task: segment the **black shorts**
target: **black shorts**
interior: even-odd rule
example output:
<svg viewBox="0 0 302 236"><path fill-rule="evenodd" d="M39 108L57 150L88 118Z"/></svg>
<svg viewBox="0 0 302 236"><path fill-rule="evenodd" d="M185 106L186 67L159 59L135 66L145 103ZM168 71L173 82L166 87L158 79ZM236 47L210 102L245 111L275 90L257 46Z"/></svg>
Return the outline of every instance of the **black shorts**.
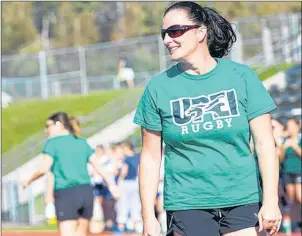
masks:
<svg viewBox="0 0 302 236"><path fill-rule="evenodd" d="M225 233L233 232L247 228L254 227L258 227L258 213L261 207L261 203L253 203L255 204L250 204L233 207L230 207L218 209L194 210L172 211L167 211L167 236L173 236L173 231L174 231L183 236L219 236Z"/></svg>
<svg viewBox="0 0 302 236"><path fill-rule="evenodd" d="M128 85L127 81L120 81L120 88L128 88Z"/></svg>
<svg viewBox="0 0 302 236"><path fill-rule="evenodd" d="M94 191L94 196L103 196L103 191L104 185L102 184L96 184L93 189L94 189L93 193Z"/></svg>
<svg viewBox="0 0 302 236"><path fill-rule="evenodd" d="M288 184L298 184L302 182L301 179L301 173L284 173L283 176L283 181L285 185Z"/></svg>
<svg viewBox="0 0 302 236"><path fill-rule="evenodd" d="M89 219L92 217L93 209L93 188L89 185L80 185L78 186L72 187L65 189L61 190L57 190L54 192L55 202L55 207L57 219L58 221L75 220L79 218Z"/></svg>

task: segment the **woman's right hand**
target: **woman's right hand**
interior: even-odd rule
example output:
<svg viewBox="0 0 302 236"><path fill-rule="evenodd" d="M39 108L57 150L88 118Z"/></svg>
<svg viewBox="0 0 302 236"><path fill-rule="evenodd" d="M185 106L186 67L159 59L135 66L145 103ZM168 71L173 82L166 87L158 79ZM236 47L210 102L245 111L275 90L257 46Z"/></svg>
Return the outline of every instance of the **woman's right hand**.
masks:
<svg viewBox="0 0 302 236"><path fill-rule="evenodd" d="M25 178L23 178L22 180L21 178L20 185L21 185L23 189L27 188L29 184L29 179Z"/></svg>
<svg viewBox="0 0 302 236"><path fill-rule="evenodd" d="M161 229L160 224L156 218L155 219L155 216L151 218L143 220L143 236L161 236Z"/></svg>

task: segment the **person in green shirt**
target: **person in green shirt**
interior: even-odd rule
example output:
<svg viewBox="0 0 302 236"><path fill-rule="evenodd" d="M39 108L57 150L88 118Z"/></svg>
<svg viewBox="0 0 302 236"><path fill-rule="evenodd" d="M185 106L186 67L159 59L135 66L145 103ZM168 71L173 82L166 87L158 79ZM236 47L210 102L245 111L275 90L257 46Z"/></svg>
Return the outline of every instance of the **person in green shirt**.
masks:
<svg viewBox="0 0 302 236"><path fill-rule="evenodd" d="M70 119L67 113L63 112L58 112L53 114L47 119L45 128L48 136L49 137L45 143L42 153L42 162L40 168L32 175L22 183L24 188L32 182L50 171L54 174L54 200L56 215L59 225L60 236L78 235L87 236L89 221L92 216L93 206L93 190L91 185L87 167L89 161L97 171L106 181L113 196L118 197L118 192L114 182L112 182L103 169L98 164L98 159L85 138L77 136L78 132L77 128Z"/></svg>
<svg viewBox="0 0 302 236"><path fill-rule="evenodd" d="M154 203L158 186L162 152L162 139L165 144L164 208L167 212L167 235L182 236L257 236L257 226L261 232L264 227L272 235L278 232L281 222L281 215L278 203L278 185L279 163L275 153L270 112L276 108L274 101L264 87L254 71L244 65L222 58L229 52L236 38L231 24L213 9L201 6L193 2L186 1L173 3L164 13L161 32L163 42L170 54L172 60L178 62L149 81L142 96L136 111L134 122L142 127L142 136L143 142L140 160L139 175L140 193L142 204L143 236L159 236L161 229L154 213ZM258 166L248 143L252 135L254 141L263 183L263 194L259 182Z"/></svg>
<svg viewBox="0 0 302 236"><path fill-rule="evenodd" d="M49 172L48 172L46 176L47 176L46 190L45 203L46 204L45 209L45 215L48 220L49 223L54 224L56 223L55 209L54 200L54 177L51 171ZM72 128L73 128L73 132L76 136L80 136L80 123L78 118L74 117L70 117L69 120L69 122ZM50 137L51 133L49 129L46 129L45 131L48 137Z"/></svg>
<svg viewBox="0 0 302 236"><path fill-rule="evenodd" d="M285 213L288 215L291 207L296 199L301 205L301 185L302 179L301 181L302 174L301 176L302 166L302 152L301 150L302 142L300 130L300 125L298 121L294 118L289 118L286 123L286 128L288 136L283 144L279 144L280 150L280 158L283 162L283 173L284 181L286 192L288 198L287 205Z"/></svg>

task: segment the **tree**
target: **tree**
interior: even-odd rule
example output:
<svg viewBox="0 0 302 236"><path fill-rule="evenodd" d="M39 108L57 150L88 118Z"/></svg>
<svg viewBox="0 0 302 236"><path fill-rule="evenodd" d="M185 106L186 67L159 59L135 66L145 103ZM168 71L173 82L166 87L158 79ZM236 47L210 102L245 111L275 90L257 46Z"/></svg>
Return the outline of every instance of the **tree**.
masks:
<svg viewBox="0 0 302 236"><path fill-rule="evenodd" d="M74 23L75 25L75 31L74 36L75 34L75 40L74 45L86 45L98 42L100 38L100 33L98 28L95 24L95 22L93 16L90 12L85 11L81 13Z"/></svg>
<svg viewBox="0 0 302 236"><path fill-rule="evenodd" d="M37 38L37 33L33 23L32 14L32 2L2 2L2 33L1 37L2 41L2 54L7 54L16 53L21 46L29 44Z"/></svg>
<svg viewBox="0 0 302 236"><path fill-rule="evenodd" d="M81 45L94 43L98 41L100 37L99 34L99 30L94 21L93 16L85 7L89 6L84 4L80 2L75 5L71 2L62 2L58 9L57 15L56 32L56 36L54 42L55 47L69 47Z"/></svg>
<svg viewBox="0 0 302 236"><path fill-rule="evenodd" d="M116 40L146 35L155 34L159 33L160 23L161 25L162 15L164 10L167 5L167 2L124 2L124 14L115 25L115 28L111 39Z"/></svg>

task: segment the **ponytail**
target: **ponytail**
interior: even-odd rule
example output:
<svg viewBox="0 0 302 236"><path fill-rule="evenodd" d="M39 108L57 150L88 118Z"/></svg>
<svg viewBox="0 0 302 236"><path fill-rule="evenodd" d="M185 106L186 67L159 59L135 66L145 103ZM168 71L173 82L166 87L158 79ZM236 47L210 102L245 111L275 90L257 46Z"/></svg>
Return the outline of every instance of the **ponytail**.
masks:
<svg viewBox="0 0 302 236"><path fill-rule="evenodd" d="M236 41L236 35L230 23L223 17L213 9L208 7L204 7L203 9L205 12L209 20L209 24L207 27L208 31L207 42L210 54L213 57L221 58L229 53L232 47L232 46Z"/></svg>
<svg viewBox="0 0 302 236"><path fill-rule="evenodd" d="M164 11L164 17L169 11L174 10L183 10L187 11L188 18L194 22L199 25L203 25L207 27L207 43L209 50L211 56L214 57L221 58L229 53L233 45L236 41L236 35L230 23L223 17L217 12L213 9L208 7L202 7L198 4L194 2L186 1L180 1L182 2L177 2L173 4Z"/></svg>
<svg viewBox="0 0 302 236"><path fill-rule="evenodd" d="M69 118L69 125L71 129L70 131L77 137L81 136L80 135L80 124L79 120L75 117L74 118L73 116Z"/></svg>
<svg viewBox="0 0 302 236"><path fill-rule="evenodd" d="M65 112L56 112L49 117L48 120L52 120L54 123L59 122L63 125L65 129L66 129L75 136L78 137L80 136L80 124L79 120L75 117L69 117L67 113Z"/></svg>

